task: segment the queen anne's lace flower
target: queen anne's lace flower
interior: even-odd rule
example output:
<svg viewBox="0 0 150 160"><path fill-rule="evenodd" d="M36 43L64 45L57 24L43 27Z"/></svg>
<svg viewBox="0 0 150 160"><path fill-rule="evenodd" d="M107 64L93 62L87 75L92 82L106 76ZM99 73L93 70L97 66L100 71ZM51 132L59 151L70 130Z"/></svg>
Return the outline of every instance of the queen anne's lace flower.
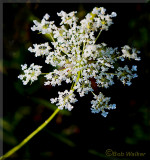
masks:
<svg viewBox="0 0 150 160"><path fill-rule="evenodd" d="M28 69L27 66L27 64L21 65L22 69L24 72L24 74L19 75L18 78L22 80L24 85L26 85L30 80L31 82L31 83L37 80L37 77L41 74L41 70L42 66L36 65L35 66L33 62Z"/></svg>
<svg viewBox="0 0 150 160"><path fill-rule="evenodd" d="M116 109L116 105L114 104L108 104L110 100L110 98L108 97L104 97L104 95L100 92L98 96L94 94L94 99L96 100L92 100L91 103L92 104L91 109L92 113L97 113L102 112L101 115L103 115L105 118L107 115L109 113L104 110L107 109L109 110L112 109Z"/></svg>
<svg viewBox="0 0 150 160"><path fill-rule="evenodd" d="M73 90L68 91L68 90L63 91L65 92L58 92L59 96L59 97L54 99L54 98L49 99L51 100L51 103L57 103L55 104L59 107L58 108L62 110L64 108L69 110L70 112L73 108L74 107L70 104L72 103L76 103L74 102L78 101L75 97L75 93L74 95Z"/></svg>
<svg viewBox="0 0 150 160"><path fill-rule="evenodd" d="M60 85L64 81L67 83L72 83L70 91L66 90L63 92L58 92L58 98L51 98L51 103L56 103L59 109L64 109L72 110L73 108L72 104L78 100L75 97L74 91L76 91L81 97L90 92L94 95L94 100L91 101L92 106L91 109L92 113L97 113L101 112L102 116L107 117L108 112L104 110L116 109L116 104L109 104L110 98L106 97L100 92L99 95L95 95L92 85L91 79L95 79L95 83L96 83L98 87L108 88L114 84L114 79L115 75L123 84L131 85L131 80L136 77L137 66L133 65L131 68L126 65L124 66L119 66L119 60L121 64L126 58L139 61L141 59L138 55L140 52L133 48L133 49L126 45L121 48L121 51L117 48L108 47L106 43L96 44L97 40L103 30L107 31L113 23L112 18L118 16L114 11L110 14L106 14L106 9L102 7L99 8L95 7L92 12L87 14L84 19L79 22L77 21L79 20L76 16L76 11L68 13L62 11L56 14L61 17L60 27L55 27L54 21L49 21L50 16L46 13L40 23L34 19L34 25L30 28L34 31L38 31L43 34L48 34L51 38L53 47L51 48L47 42L43 44L33 44L34 49L30 46L28 50L35 53L35 57L43 55L46 57L45 63L49 64L55 67L54 71L46 74L45 76L46 80L43 85L53 85L51 86ZM25 74L18 77L23 81L24 86L30 81L32 82L37 80L37 76L41 75L41 67L33 64L27 69L27 64L21 66ZM97 34L97 30L99 33Z"/></svg>
<svg viewBox="0 0 150 160"><path fill-rule="evenodd" d="M52 48L47 44L49 43L43 43L45 44L36 45L38 44L33 44L34 48L30 47L27 49L31 52L34 52L35 53L35 57L37 57L43 55L48 55L49 54L49 50Z"/></svg>
<svg viewBox="0 0 150 160"><path fill-rule="evenodd" d="M138 50L137 52L135 48L132 48L132 49L127 45L126 44L123 48L122 46L122 54L123 52L122 58L124 58L134 59L138 61L142 59L136 55L140 53ZM132 52L131 54L130 49ZM125 59L123 59L123 60L124 60Z"/></svg>

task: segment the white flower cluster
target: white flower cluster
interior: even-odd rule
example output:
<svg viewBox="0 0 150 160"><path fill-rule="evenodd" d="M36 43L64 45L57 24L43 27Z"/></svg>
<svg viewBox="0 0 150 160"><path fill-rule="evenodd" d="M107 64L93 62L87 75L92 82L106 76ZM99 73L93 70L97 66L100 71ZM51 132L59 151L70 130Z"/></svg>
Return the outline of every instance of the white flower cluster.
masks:
<svg viewBox="0 0 150 160"><path fill-rule="evenodd" d="M43 43L45 44L36 45L38 44L33 44L34 48L30 47L28 49L29 51L35 53L35 57L37 57L43 55L48 55L49 54L49 50L52 48L47 44L49 43Z"/></svg>
<svg viewBox="0 0 150 160"><path fill-rule="evenodd" d="M73 108L74 107L70 104L72 103L76 103L74 102L78 101L75 97L75 93L74 95L73 90L68 91L68 90L63 91L65 92L58 92L59 96L58 98L53 98L49 99L51 100L51 103L57 103L55 104L59 107L58 108L62 110L64 108L69 110L70 112Z"/></svg>
<svg viewBox="0 0 150 160"><path fill-rule="evenodd" d="M96 100L92 100L91 103L92 104L91 109L92 113L99 113L101 111L102 112L101 115L103 115L105 118L107 115L109 113L104 110L107 109L109 110L112 109L116 109L116 104L109 104L111 105L108 104L110 100L110 97L104 97L104 95L100 92L98 96L94 94L94 99Z"/></svg>
<svg viewBox="0 0 150 160"><path fill-rule="evenodd" d="M124 61L124 58L134 59L138 61L142 59L141 58L136 56L138 55L137 54L141 53L139 52L141 51L136 51L136 49L134 48L131 49L128 45L124 45L126 46L122 47L122 51L123 55L122 54L121 60ZM129 52L132 51L132 53Z"/></svg>
<svg viewBox="0 0 150 160"><path fill-rule="evenodd" d="M112 12L111 15L105 14L106 10L105 8L101 7L99 8L95 7L92 12L93 13L88 13L85 18L85 20L84 18L81 22L82 27L84 27L84 30L89 31L89 30L94 31L96 31L100 29L102 30L106 30L107 31L110 25L113 24L112 19L112 17L116 17L118 15L114 12Z"/></svg>
<svg viewBox="0 0 150 160"><path fill-rule="evenodd" d="M22 69L24 72L24 74L19 75L18 78L22 80L23 84L26 85L30 80L31 82L31 83L35 81L36 79L37 81L37 77L41 74L41 70L42 66L36 65L35 66L33 62L28 69L27 66L27 64L21 65Z"/></svg>
<svg viewBox="0 0 150 160"><path fill-rule="evenodd" d="M51 86L60 85L64 81L67 83L72 83L70 91L66 90L63 92L58 92L59 95L58 98L52 98L50 103L56 103L60 110L64 108L70 110L74 107L71 105L77 101L75 97L74 90L82 97L89 92L92 92L94 96L94 100L91 101L92 107L91 106L92 113L97 113L101 112L101 113L105 118L109 112L105 112L106 109L110 110L116 108L116 104L108 104L110 98L105 98L101 91L98 96L94 94L92 86L91 78L94 78L98 87L102 87L107 88L114 84L114 76L117 76L120 81L124 84L131 85L131 79L137 77L136 70L137 72L137 66L132 66L131 71L128 66L120 67L117 63L124 63L125 58L133 59L138 61L141 58L137 56L140 52L133 48L133 49L126 45L122 47L120 52L117 48L108 47L105 43L96 44L98 38L103 30L107 31L113 22L112 23L112 18L118 16L114 11L110 15L106 13L106 9L102 7L99 8L95 7L92 12L87 14L84 19L79 22L75 11L68 13L62 11L56 14L61 17L61 22L59 27L55 26L54 21L48 21L50 17L47 13L44 17L41 22L33 21L35 25L31 29L34 31L38 31L43 34L48 34L51 38L52 42L51 43L53 47L50 47L48 43L40 44L33 44L34 48L30 47L28 50L35 53L35 56L45 56L45 63L49 64L55 67L54 71L46 74L45 76L46 80L43 85L53 85ZM41 66L36 66L34 69L33 65L27 70L26 65L21 68L25 71L25 75L20 75L19 77L25 85L31 80L31 82L37 80L37 76L42 72L40 70Z"/></svg>
<svg viewBox="0 0 150 160"><path fill-rule="evenodd" d="M118 79L120 79L125 86L126 83L129 87L131 84L131 80L132 78L136 78L138 75L136 73L132 73L133 71L137 71L137 66L133 65L131 70L130 71L127 65L123 66L125 67L118 67L116 72Z"/></svg>
<svg viewBox="0 0 150 160"><path fill-rule="evenodd" d="M46 21L48 20L50 16L47 14L46 13L42 20L40 24L37 20L35 20L33 21L35 25L32 27L31 28L32 31L36 31L37 30L41 32L43 34L49 33L48 34L52 32L52 31L56 29L56 26L54 25L54 21L48 22L50 21Z"/></svg>

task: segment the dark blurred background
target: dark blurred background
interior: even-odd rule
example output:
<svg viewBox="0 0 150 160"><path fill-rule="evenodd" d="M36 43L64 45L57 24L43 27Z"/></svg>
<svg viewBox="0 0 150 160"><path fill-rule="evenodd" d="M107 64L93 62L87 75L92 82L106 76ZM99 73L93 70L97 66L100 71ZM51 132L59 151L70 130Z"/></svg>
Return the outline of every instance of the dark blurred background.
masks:
<svg viewBox="0 0 150 160"><path fill-rule="evenodd" d="M70 159L84 157L93 160L100 159L121 160L119 159L128 160L136 159L143 160L147 160L150 158L149 154L150 134L150 95L149 91L150 87L150 36L150 7L149 3L145 4L108 4L90 3L86 4L62 3L50 3L46 4L38 3L3 3L3 70L0 64L0 71L3 75L3 119L1 116L0 123L1 130L0 132L1 138L4 153L9 150L20 142L48 118L52 114L56 107L55 105L51 105L49 99L57 96L57 92L71 87L63 83L62 87L43 86L44 79L41 77L31 85L23 86L22 82L17 78L21 71L20 65L25 63L29 64L33 63L46 66L44 71L51 71L53 68L44 63L43 57L37 58L26 49L36 43L51 42L48 38L31 31L31 27L34 19L41 20L46 13L50 14L50 19L55 21L58 26L60 22L60 17L57 17L57 12L63 10L67 12L78 11L78 17L81 19L95 7L105 7L109 14L114 11L118 14L114 19L114 23L107 32L103 31L98 41L99 43L104 42L110 46L119 48L126 44L136 48L141 51L141 56L142 60L138 62L131 61L132 64L138 65L138 77L132 81L133 83L130 87L122 85L118 80L115 85L103 91L106 97L111 97L111 103L116 103L118 109L110 111L107 119L98 114L91 114L90 109L92 96L91 94L79 99L74 108L71 112L65 111L60 112L46 128L39 133L22 148L10 157L8 160L34 160L32 159L42 160L53 159L51 160L64 159ZM140 152L147 154L143 157L120 157L108 157L105 153L107 149L111 149L117 152Z"/></svg>

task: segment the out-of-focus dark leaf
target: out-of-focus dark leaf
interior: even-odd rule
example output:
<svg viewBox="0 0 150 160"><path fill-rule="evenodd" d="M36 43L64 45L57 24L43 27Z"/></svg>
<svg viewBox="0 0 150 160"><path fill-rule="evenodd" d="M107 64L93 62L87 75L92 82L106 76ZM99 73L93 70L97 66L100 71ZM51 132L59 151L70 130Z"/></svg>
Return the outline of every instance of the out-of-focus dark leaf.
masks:
<svg viewBox="0 0 150 160"><path fill-rule="evenodd" d="M13 128L11 124L7 121L5 119L1 120L3 119L0 119L0 127L4 129L5 131L12 132Z"/></svg>
<svg viewBox="0 0 150 160"><path fill-rule="evenodd" d="M111 157L107 157L107 156L101 153L96 151L97 150L90 149L87 151L91 154L95 155L95 156L103 158L109 160L107 159L111 160L112 158Z"/></svg>
<svg viewBox="0 0 150 160"><path fill-rule="evenodd" d="M127 144L136 145L137 143L137 139L132 137L126 137L125 141Z"/></svg>
<svg viewBox="0 0 150 160"><path fill-rule="evenodd" d="M17 140L15 136L13 135L13 131L14 127L11 123L3 119L4 120L0 119L0 128L1 126L0 134L0 138L3 139L4 142L8 144L13 146L17 144Z"/></svg>
<svg viewBox="0 0 150 160"><path fill-rule="evenodd" d="M67 128L63 130L63 133L67 135L71 135L75 133L79 133L80 131L79 127L75 125L72 125Z"/></svg>
<svg viewBox="0 0 150 160"><path fill-rule="evenodd" d="M59 140L64 143L71 147L75 147L75 146L74 142L73 142L63 134L58 133L60 134L56 133L52 132L52 131L46 129L47 132L51 135Z"/></svg>
<svg viewBox="0 0 150 160"><path fill-rule="evenodd" d="M142 114L143 122L145 126L149 126L150 125L150 121L149 116L150 114L147 114L150 112L148 107L146 105L142 105L140 109L139 107L139 112Z"/></svg>
<svg viewBox="0 0 150 160"><path fill-rule="evenodd" d="M57 106L53 104L49 103L51 102L40 98L31 98L31 101L32 99L35 103L43 105L48 108L54 111L55 109L56 111ZM59 113L63 115L70 116L71 114L69 111L65 110L60 110L60 112Z"/></svg>
<svg viewBox="0 0 150 160"><path fill-rule="evenodd" d="M19 108L15 113L13 123L14 128L16 125L17 127L17 125L25 116L30 114L31 108L28 106L23 106L19 107Z"/></svg>
<svg viewBox="0 0 150 160"><path fill-rule="evenodd" d="M41 152L40 155L44 157L52 157L53 156L53 152L49 151L45 151L47 152Z"/></svg>
<svg viewBox="0 0 150 160"><path fill-rule="evenodd" d="M41 86L38 81L33 82L33 84L32 85L28 84L29 85L24 86L20 80L18 78L18 81L14 82L14 86L17 91L21 94L28 93L30 95L34 93L40 89L41 87Z"/></svg>
<svg viewBox="0 0 150 160"><path fill-rule="evenodd" d="M11 135L13 134L7 133L5 130L3 133L3 137L1 137L2 133L2 131L0 131L0 136L3 140L4 142L8 144L13 146L17 145L18 142L16 138L14 137L16 136Z"/></svg>
<svg viewBox="0 0 150 160"><path fill-rule="evenodd" d="M80 4L79 9L78 13L77 11L77 16L79 19L79 20L83 19L87 12L85 10L82 4Z"/></svg>

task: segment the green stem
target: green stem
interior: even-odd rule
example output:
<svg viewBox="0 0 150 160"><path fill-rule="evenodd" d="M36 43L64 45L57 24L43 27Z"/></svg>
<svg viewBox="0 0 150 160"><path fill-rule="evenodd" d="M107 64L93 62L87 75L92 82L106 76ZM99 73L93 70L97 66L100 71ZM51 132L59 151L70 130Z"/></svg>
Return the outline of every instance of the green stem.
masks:
<svg viewBox="0 0 150 160"><path fill-rule="evenodd" d="M106 74L118 75L117 74L113 73L107 73L106 71Z"/></svg>
<svg viewBox="0 0 150 160"><path fill-rule="evenodd" d="M41 73L41 75L50 74L48 73Z"/></svg>
<svg viewBox="0 0 150 160"><path fill-rule="evenodd" d="M94 96L96 96L96 94L92 91L91 91Z"/></svg>
<svg viewBox="0 0 150 160"><path fill-rule="evenodd" d="M55 42L55 41L52 35L51 34L50 32L50 36L53 42Z"/></svg>
<svg viewBox="0 0 150 160"><path fill-rule="evenodd" d="M78 71L78 76L75 83L74 84L72 88L73 92L75 89L74 88L79 80L81 71Z"/></svg>
<svg viewBox="0 0 150 160"><path fill-rule="evenodd" d="M49 118L41 125L34 131L28 136L19 144L6 153L2 156L1 155L0 160L3 160L7 158L13 154L17 151L22 147L31 139L39 132L52 120L59 111L60 109L57 108Z"/></svg>
<svg viewBox="0 0 150 160"><path fill-rule="evenodd" d="M95 44L100 35L102 31L101 29L95 41Z"/></svg>
<svg viewBox="0 0 150 160"><path fill-rule="evenodd" d="M56 42L53 37L51 33L50 32L50 36L53 42ZM67 55L67 53L66 53L62 50L62 46L61 48L61 51L65 54Z"/></svg>

